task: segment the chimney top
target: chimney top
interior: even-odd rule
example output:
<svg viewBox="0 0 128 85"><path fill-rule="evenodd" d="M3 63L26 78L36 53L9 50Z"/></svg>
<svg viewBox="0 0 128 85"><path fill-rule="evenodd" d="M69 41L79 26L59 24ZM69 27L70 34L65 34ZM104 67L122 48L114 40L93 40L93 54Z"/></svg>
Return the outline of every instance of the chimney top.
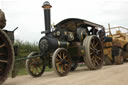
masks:
<svg viewBox="0 0 128 85"><path fill-rule="evenodd" d="M45 1L43 4L42 8L49 9L52 7L48 1Z"/></svg>

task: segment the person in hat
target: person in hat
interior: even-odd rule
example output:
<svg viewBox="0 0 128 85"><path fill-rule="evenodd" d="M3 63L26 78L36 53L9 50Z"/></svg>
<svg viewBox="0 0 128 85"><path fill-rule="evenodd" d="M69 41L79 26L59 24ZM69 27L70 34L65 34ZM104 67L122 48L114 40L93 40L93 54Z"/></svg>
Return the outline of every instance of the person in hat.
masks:
<svg viewBox="0 0 128 85"><path fill-rule="evenodd" d="M0 9L0 29L3 29L6 25L6 20L4 12Z"/></svg>

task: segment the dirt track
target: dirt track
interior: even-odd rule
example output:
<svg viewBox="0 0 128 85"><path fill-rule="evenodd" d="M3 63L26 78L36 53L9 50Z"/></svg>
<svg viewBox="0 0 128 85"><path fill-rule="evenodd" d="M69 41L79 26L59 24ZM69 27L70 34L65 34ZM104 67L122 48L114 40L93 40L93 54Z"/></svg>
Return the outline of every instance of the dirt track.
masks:
<svg viewBox="0 0 128 85"><path fill-rule="evenodd" d="M13 79L9 78L8 79L4 84L5 85L128 85L128 63L126 63L122 65L117 65L105 66L101 69L99 70L91 71L86 68L88 67L81 67L76 69L76 71L72 72L70 72L67 76L63 77L59 77L53 72L45 72L44 75L38 78L33 78L30 76L29 75L25 76L20 76Z"/></svg>

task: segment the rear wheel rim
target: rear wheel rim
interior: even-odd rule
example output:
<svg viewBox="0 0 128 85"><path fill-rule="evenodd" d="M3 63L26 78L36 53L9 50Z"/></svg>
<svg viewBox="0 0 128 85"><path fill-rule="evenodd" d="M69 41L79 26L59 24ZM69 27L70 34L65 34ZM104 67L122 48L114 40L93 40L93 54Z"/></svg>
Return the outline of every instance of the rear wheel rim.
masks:
<svg viewBox="0 0 128 85"><path fill-rule="evenodd" d="M102 67L103 63L104 56L103 52L103 48L100 40L97 36L91 35L93 36L88 36L84 39L83 44L83 45L85 49L85 56L83 56L85 62L89 69L92 70L100 69Z"/></svg>

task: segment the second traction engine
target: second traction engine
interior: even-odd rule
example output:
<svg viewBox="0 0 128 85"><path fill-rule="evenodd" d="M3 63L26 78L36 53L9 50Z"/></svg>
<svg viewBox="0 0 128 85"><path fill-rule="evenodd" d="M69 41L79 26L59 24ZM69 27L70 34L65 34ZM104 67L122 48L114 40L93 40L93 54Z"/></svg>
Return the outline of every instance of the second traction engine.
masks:
<svg viewBox="0 0 128 85"><path fill-rule="evenodd" d="M50 68L53 67L56 73L60 76L65 76L70 71L74 71L79 63L81 62L85 62L89 69L94 70L99 69L102 67L103 63L103 49L102 45L104 37L104 28L103 26L86 20L74 18L71 18L65 19L61 21L52 28L54 28L52 31L51 27L50 10L51 6L52 7L49 2L45 1L43 5L44 11L45 27L45 31L40 32L43 34L44 32L45 36L44 36L40 39L39 44L40 53L35 52L29 53L31 54L27 57L36 56L40 57L39 58L35 58L35 62L30 59L26 61L27 71L28 69L29 74L35 77L41 76L43 73L46 65L48 65ZM42 65L41 71L36 73L32 70L31 69L31 65L34 65L29 63L31 63L31 62L35 63L34 67L39 67L39 65ZM36 64L40 62L42 62L38 65ZM99 29L100 27L100 31Z"/></svg>

